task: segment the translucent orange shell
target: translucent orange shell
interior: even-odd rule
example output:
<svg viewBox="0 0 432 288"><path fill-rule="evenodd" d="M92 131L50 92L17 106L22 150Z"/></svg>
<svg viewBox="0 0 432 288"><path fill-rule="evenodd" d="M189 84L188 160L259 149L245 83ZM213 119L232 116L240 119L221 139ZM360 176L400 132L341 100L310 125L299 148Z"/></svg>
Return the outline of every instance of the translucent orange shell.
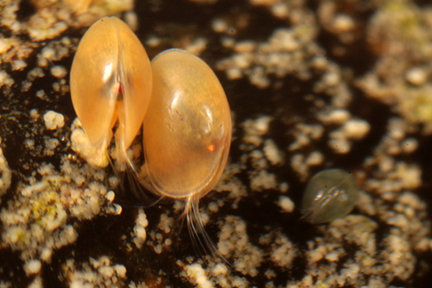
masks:
<svg viewBox="0 0 432 288"><path fill-rule="evenodd" d="M177 49L170 49L161 53L153 59L151 63L153 72L153 91L148 110L144 120L143 131L143 141L145 153L147 174L156 192L164 196L179 199L195 196L199 199L208 193L216 184L219 180L225 167L231 142L232 124L230 109L225 93L217 77L208 65L199 58L183 50Z"/></svg>
<svg viewBox="0 0 432 288"><path fill-rule="evenodd" d="M71 96L74 108L91 143L95 149L106 150L112 138L112 128L118 119L118 127L116 131L116 141L117 151L122 153L119 157L123 155L137 134L145 116L152 91L152 75L150 61L144 48L137 37L125 23L114 17L105 17L94 23L84 35L80 42L72 64L70 79Z"/></svg>

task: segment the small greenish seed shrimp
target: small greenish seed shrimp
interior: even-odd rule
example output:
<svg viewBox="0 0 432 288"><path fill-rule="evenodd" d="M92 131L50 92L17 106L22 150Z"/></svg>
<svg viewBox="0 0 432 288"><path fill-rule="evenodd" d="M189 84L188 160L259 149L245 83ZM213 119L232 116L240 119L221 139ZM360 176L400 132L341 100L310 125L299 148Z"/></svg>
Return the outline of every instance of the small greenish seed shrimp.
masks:
<svg viewBox="0 0 432 288"><path fill-rule="evenodd" d="M327 169L315 174L309 181L304 192L302 206L301 210L305 219L314 224L326 223L345 216L353 209L358 200L358 188L355 179L351 173L341 169Z"/></svg>

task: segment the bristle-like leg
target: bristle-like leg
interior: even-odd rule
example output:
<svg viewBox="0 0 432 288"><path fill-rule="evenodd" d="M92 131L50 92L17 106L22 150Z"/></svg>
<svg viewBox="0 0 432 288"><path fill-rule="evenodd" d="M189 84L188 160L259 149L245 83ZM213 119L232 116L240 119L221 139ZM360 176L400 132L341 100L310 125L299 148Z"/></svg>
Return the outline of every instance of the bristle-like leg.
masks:
<svg viewBox="0 0 432 288"><path fill-rule="evenodd" d="M215 245L206 231L200 214L199 207L199 198L195 196L190 196L187 201L185 208L185 213L188 226L188 230L192 241L193 241L194 247L198 247L202 251L207 254L211 254L212 256L217 257L224 261L226 264L231 265L228 261L219 251Z"/></svg>
<svg viewBox="0 0 432 288"><path fill-rule="evenodd" d="M154 205L158 203L163 197L157 195L141 183L144 181L140 177L136 167L134 166L132 162L129 162L126 168L125 174L127 179L127 182L129 186L129 189L132 193L140 202L144 207L149 207Z"/></svg>
<svg viewBox="0 0 432 288"><path fill-rule="evenodd" d="M311 222L314 217L316 213L314 209L310 208L311 209L308 209L304 211L302 216L301 219L303 220L307 220L305 221Z"/></svg>
<svg viewBox="0 0 432 288"><path fill-rule="evenodd" d="M121 140L116 140L116 144L117 162L115 163L111 162L111 164L117 177L119 178L120 182L120 187L121 191L126 191L131 192L138 201L139 199L139 206L144 207L149 207L154 205L160 201L162 197L155 194L152 190L147 188L151 185L150 184L144 185L139 172L139 169L130 158Z"/></svg>

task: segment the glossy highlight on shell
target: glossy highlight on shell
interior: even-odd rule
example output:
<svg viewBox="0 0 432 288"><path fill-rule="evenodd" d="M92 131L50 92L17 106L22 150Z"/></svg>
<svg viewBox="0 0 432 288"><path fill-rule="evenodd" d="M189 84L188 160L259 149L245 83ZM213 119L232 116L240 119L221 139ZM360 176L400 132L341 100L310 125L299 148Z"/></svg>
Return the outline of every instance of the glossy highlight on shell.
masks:
<svg viewBox="0 0 432 288"><path fill-rule="evenodd" d="M136 136L142 124L149 103L152 87L150 61L144 48L138 38L124 22L115 17L104 17L92 25L84 35L80 42L72 64L70 79L70 86L73 105L77 115L92 146L98 151L105 152L112 138L112 129L117 122L118 124L115 137L116 141L117 157L124 161L126 160L126 151Z"/></svg>
<svg viewBox="0 0 432 288"><path fill-rule="evenodd" d="M304 216L308 221L315 224L326 223L345 216L353 209L358 199L358 188L355 179L351 173L341 169L327 169L316 174L309 180L304 193L302 207L301 209Z"/></svg>
<svg viewBox="0 0 432 288"><path fill-rule="evenodd" d="M223 89L215 74L207 64L199 58L183 50L177 49L170 49L161 53L152 60L153 82L153 91L148 111L145 117L143 127L143 140L148 178L157 193L164 196L179 199L186 199L192 197L201 198L211 190L219 180L225 167L231 142L232 124L230 108Z"/></svg>

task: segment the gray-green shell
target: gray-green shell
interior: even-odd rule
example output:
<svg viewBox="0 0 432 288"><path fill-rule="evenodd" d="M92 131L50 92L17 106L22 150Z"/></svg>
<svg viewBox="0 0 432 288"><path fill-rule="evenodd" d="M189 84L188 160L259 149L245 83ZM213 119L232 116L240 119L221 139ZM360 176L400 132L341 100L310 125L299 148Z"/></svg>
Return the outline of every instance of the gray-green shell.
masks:
<svg viewBox="0 0 432 288"><path fill-rule="evenodd" d="M342 217L349 213L354 207L358 199L358 188L355 179L351 173L341 169L328 169L319 172L312 177L307 184L303 198L302 207L302 212L305 218L310 222L316 224L329 222Z"/></svg>

